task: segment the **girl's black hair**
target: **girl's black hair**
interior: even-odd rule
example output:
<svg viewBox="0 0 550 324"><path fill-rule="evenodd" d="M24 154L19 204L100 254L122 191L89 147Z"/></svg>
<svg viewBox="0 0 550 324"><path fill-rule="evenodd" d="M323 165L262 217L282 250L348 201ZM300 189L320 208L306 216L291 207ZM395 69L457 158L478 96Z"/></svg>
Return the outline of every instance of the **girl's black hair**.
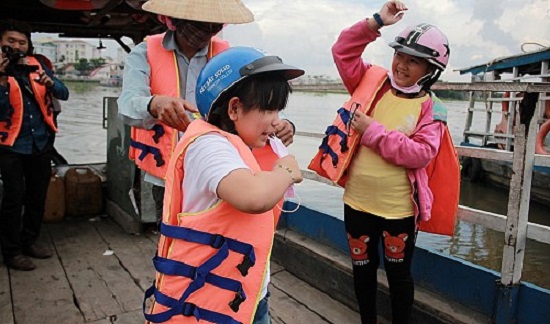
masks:
<svg viewBox="0 0 550 324"><path fill-rule="evenodd" d="M214 103L208 118L208 122L230 133L236 134L234 123L229 117L228 112L230 99L234 97L238 97L243 105L245 112L248 112L257 109L261 111L281 111L286 107L289 95L292 91L288 82L280 73L274 72L268 72L260 74L249 76L238 82L229 89L224 92L220 96Z"/></svg>

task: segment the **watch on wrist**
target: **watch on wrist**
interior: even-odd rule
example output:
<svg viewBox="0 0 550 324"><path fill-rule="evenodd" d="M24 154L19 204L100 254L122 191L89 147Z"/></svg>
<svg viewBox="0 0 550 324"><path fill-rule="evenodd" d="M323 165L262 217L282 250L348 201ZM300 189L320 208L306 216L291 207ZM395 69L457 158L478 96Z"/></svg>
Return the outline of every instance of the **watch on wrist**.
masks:
<svg viewBox="0 0 550 324"><path fill-rule="evenodd" d="M373 13L373 17L377 24L381 27L385 26L384 25L384 23L379 13L375 13L374 15Z"/></svg>

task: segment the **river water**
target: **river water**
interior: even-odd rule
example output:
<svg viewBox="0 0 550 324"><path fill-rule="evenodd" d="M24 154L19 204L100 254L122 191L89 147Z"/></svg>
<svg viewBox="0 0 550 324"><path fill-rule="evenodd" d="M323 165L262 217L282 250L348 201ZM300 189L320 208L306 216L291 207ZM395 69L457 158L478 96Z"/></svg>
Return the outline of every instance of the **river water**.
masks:
<svg viewBox="0 0 550 324"><path fill-rule="evenodd" d="M62 104L63 111L59 117L59 132L56 142L56 148L71 164L106 162L107 133L102 127L103 120L102 97L117 97L121 88L108 88L92 84L68 83L71 98ZM434 235L419 235L418 245L450 255L499 272L501 268L504 234L481 226L459 221L454 238L450 238ZM295 123L298 131L321 134L332 121L336 111L349 96L343 94L296 92L291 95L285 114ZM461 191L461 204L478 209L506 215L508 191L478 183L474 184L463 181ZM528 239L522 279L550 290L550 246ZM466 115L467 102L451 101L446 103L448 110L448 124L455 144L461 142ZM533 202L530 207L529 221L550 226L550 208ZM304 170L311 156L302 156L315 151L321 139L313 139L314 144L308 144L310 149L305 151L293 152L299 159L300 165ZM474 121L475 126L481 128L485 126L485 120ZM320 200L339 199L341 197L320 197ZM491 123L493 129L499 118L498 114ZM307 143L313 143L310 138Z"/></svg>

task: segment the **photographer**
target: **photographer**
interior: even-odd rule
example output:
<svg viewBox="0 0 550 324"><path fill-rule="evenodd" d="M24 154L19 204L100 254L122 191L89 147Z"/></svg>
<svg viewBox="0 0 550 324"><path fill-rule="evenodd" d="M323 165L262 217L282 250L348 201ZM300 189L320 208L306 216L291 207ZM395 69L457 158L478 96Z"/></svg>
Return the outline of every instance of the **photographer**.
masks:
<svg viewBox="0 0 550 324"><path fill-rule="evenodd" d="M54 122L53 99L67 100L69 93L65 85L55 78L52 73L43 62L32 55L33 51L31 40L30 27L25 24L13 21L6 21L0 28L0 44L2 51L0 62L0 172L3 183L3 196L0 211L0 245L5 264L12 269L26 271L33 270L36 266L29 258L48 258L52 256L51 252L37 244L44 212L45 202L51 171L52 136L57 130Z"/></svg>

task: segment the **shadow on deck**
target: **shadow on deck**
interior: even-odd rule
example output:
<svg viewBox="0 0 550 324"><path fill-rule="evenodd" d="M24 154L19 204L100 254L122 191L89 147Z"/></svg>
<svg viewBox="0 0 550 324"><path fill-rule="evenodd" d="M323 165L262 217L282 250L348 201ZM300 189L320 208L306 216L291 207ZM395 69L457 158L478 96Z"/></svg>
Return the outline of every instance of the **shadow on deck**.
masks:
<svg viewBox="0 0 550 324"><path fill-rule="evenodd" d="M40 241L54 252L54 258L43 260L33 260L37 265L37 269L30 272L23 272L7 269L4 265L0 265L0 324L25 324L48 323L67 324L90 323L143 323L142 300L145 291L154 280L154 271L151 260L156 250L158 234L128 235L109 217L67 219L60 223L44 225ZM356 312L295 277L279 264L272 263L270 311L273 323L360 323L359 317Z"/></svg>

